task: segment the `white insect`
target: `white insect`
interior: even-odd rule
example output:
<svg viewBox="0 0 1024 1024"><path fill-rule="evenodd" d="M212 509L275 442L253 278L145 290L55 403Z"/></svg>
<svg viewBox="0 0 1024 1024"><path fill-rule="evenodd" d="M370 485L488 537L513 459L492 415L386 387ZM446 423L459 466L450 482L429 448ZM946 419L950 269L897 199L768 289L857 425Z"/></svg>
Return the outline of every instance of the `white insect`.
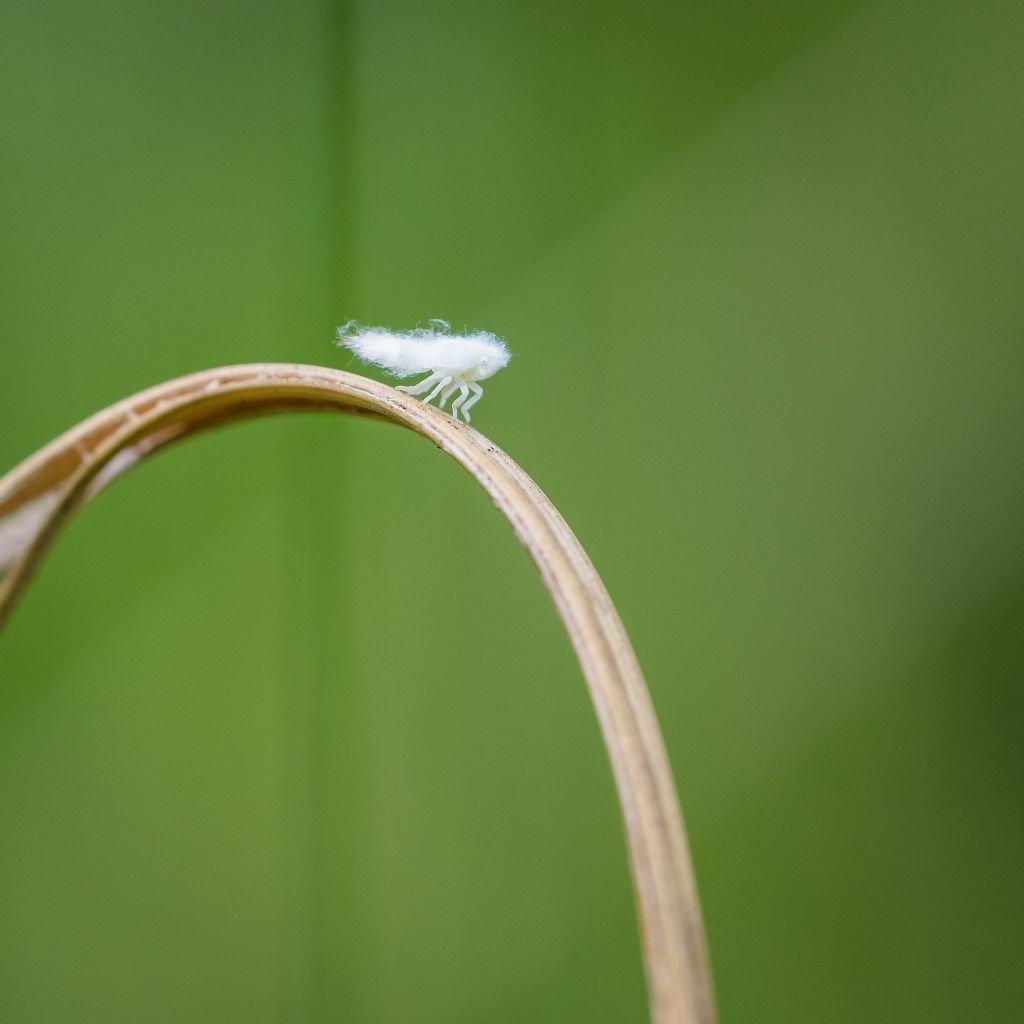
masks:
<svg viewBox="0 0 1024 1024"><path fill-rule="evenodd" d="M348 348L362 360L380 366L400 379L424 372L430 374L418 384L397 386L398 390L414 395L430 392L423 401L429 402L439 395L438 407L443 409L448 400L458 390L460 394L451 405L451 414L457 418L460 412L466 423L470 422L469 410L484 394L478 382L492 376L508 364L511 354L503 341L491 333L482 331L465 334L451 334L449 324L441 320L430 320L429 327L398 333L379 327L364 327L352 321L337 329L337 344Z"/></svg>

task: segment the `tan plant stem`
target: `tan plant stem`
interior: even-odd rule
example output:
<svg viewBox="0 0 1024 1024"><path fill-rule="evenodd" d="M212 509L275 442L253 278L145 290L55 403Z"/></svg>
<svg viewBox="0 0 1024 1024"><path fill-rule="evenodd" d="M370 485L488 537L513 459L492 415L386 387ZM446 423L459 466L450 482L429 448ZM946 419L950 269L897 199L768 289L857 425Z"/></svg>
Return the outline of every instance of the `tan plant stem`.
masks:
<svg viewBox="0 0 1024 1024"><path fill-rule="evenodd" d="M57 532L86 500L128 466L168 443L211 426L287 409L322 409L389 420L419 433L449 454L481 484L510 523L538 567L567 630L582 667L609 754L623 812L639 915L652 1018L655 1024L714 1024L715 1012L705 938L689 852L670 767L649 695L631 646L605 588L582 547L552 504L516 463L475 429L386 385L352 374L320 367L286 364L253 364L210 370L161 384L110 407L53 441L0 480L0 541L7 523L7 572L0 584L0 630Z"/></svg>

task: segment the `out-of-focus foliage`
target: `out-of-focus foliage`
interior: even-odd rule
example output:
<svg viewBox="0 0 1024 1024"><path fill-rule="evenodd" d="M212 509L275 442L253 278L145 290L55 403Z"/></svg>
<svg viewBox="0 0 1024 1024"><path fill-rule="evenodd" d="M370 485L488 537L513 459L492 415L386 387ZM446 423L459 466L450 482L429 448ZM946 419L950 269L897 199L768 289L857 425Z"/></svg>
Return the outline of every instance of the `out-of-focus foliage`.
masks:
<svg viewBox="0 0 1024 1024"><path fill-rule="evenodd" d="M677 774L703 894L723 1021L892 1023L1009 1019L1020 1004L1024 615L1024 347L1021 5L1004 2L642 4L179 4L14 2L0 31L0 375L6 400L0 462L4 469L97 408L161 379L215 364L270 359L348 365L329 339L347 318L405 328L434 316L504 334L516 354L473 417L549 491L601 569L645 666ZM380 424L299 418L254 423L170 451L103 493L61 539L0 643L0 1020L43 1022L642 1021L647 1013L625 858L610 778L578 670L531 566L482 493L437 451Z"/></svg>

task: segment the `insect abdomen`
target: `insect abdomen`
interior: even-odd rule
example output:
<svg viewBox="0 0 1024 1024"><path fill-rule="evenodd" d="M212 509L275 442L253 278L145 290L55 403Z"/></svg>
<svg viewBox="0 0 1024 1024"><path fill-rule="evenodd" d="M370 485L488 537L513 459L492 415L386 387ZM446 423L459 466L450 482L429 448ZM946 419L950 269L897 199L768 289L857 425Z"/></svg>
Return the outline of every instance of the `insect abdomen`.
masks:
<svg viewBox="0 0 1024 1024"><path fill-rule="evenodd" d="M388 370L396 376L405 377L432 369L424 361L425 354L417 344L409 339L384 330L355 328L351 333L346 324L346 328L339 328L338 341L352 351L360 358Z"/></svg>

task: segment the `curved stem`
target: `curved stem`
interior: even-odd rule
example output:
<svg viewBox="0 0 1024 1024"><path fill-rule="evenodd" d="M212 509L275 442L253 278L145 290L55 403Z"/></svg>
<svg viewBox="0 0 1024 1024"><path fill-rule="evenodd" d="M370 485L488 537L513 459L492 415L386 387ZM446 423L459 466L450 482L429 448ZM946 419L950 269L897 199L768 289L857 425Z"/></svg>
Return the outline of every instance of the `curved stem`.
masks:
<svg viewBox="0 0 1024 1024"><path fill-rule="evenodd" d="M637 900L652 1019L657 1024L714 1024L715 1013L706 944L688 846L668 759L646 685L620 620L593 565L562 517L525 472L484 436L463 423L388 386L359 376L321 367L286 364L254 364L210 370L161 384L108 408L52 442L0 480L0 540L8 526L7 571L0 586L0 630L5 624L55 535L81 505L128 466L170 442L218 424L289 409L320 409L385 419L417 432L451 455L488 492L534 560L562 618L582 668L610 758L624 818Z"/></svg>

